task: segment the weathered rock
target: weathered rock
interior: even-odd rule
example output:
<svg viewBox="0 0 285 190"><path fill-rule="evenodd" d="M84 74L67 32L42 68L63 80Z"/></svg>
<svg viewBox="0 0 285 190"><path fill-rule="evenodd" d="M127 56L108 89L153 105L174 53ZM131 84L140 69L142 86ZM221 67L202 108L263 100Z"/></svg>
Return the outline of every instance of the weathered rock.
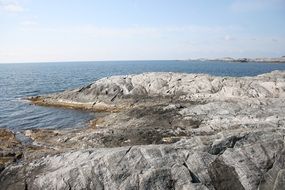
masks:
<svg viewBox="0 0 285 190"><path fill-rule="evenodd" d="M137 75L111 77L102 79L84 87L42 97L31 98L33 102L40 105L46 105L74 107L84 109L112 111L98 116L90 123L91 127L83 129L65 130L34 130L26 131L26 135L33 139L39 150L28 151L24 150L24 158L29 157L34 159L24 159L21 163L8 166L0 175L0 188L9 189L142 189L237 189L255 190L256 188L281 190L284 185L284 163L285 109L285 72L274 72L254 77L216 77L198 74L160 73L149 73Z"/></svg>
<svg viewBox="0 0 285 190"><path fill-rule="evenodd" d="M268 189L276 190L280 190L284 189L285 185L285 162L285 150L284 148L280 154L279 154L274 162L274 164L272 164L272 168L266 173L265 173L259 186L259 189L262 190L270 190Z"/></svg>
<svg viewBox="0 0 285 190"><path fill-rule="evenodd" d="M168 97L177 101L181 100L194 101L220 100L224 101L230 99L249 99L245 102L250 103L258 104L262 98L285 98L284 90L285 86L284 81L284 72L275 71L271 73L257 76L258 77L245 77L241 78L227 77L214 77L206 75L198 74L164 73L148 73L136 75L122 76L115 76L101 79L85 87L59 93L44 97L35 97L30 98L35 104L46 105L67 106L78 108L101 110L120 110L120 108L144 101L148 98L155 98L155 101Z"/></svg>
<svg viewBox="0 0 285 190"><path fill-rule="evenodd" d="M257 189L261 177L266 174L273 164L276 152L280 152L284 147L282 140L284 136L276 134L274 141L268 141L267 136L269 137L270 133L264 134L254 133L236 142L236 147L228 148L222 155L212 155L206 152L207 145L203 144L200 137L195 137L172 144L168 145L154 145L126 147L102 149L93 149L78 151L52 156L45 157L28 164L24 164L20 166L10 166L3 171L0 177L1 187L5 189L14 188L16 181L29 189L82 189L86 188L93 189L227 189L231 188L236 189ZM279 178L275 184L279 184L283 182ZM282 175L282 171L278 171L278 175ZM254 138L254 143L250 140Z"/></svg>
<svg viewBox="0 0 285 190"><path fill-rule="evenodd" d="M0 173L5 167L5 166L17 160L22 157L22 148L21 144L16 138L14 133L6 129L0 128Z"/></svg>

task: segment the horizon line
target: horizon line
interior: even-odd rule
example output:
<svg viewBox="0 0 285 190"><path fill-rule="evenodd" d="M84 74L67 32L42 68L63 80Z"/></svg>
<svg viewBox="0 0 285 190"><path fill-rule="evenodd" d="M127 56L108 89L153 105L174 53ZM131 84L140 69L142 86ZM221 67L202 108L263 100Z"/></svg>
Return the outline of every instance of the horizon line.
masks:
<svg viewBox="0 0 285 190"><path fill-rule="evenodd" d="M97 60L70 60L52 61L32 61L14 62L0 62L0 64L36 64L55 63L65 63L84 62L110 62L114 61L118 62L129 61L184 61L191 60L193 61L198 60L196 61L203 59L208 60L221 59L226 58L241 59L245 59L243 58L250 59L269 58L280 58L285 57L285 56L267 57L256 57L252 58L246 57L235 57L227 56L224 56L220 57L210 58L205 57L195 58L174 59L123 59Z"/></svg>
<svg viewBox="0 0 285 190"><path fill-rule="evenodd" d="M110 62L114 61L118 62L129 61L177 61L175 60L179 61L188 60L191 58L187 59L136 59L138 60L132 59L125 59L103 60L71 60L53 61L32 61L14 62L0 62L0 64L28 64L47 63L65 63L82 62ZM200 59L199 57L198 59Z"/></svg>

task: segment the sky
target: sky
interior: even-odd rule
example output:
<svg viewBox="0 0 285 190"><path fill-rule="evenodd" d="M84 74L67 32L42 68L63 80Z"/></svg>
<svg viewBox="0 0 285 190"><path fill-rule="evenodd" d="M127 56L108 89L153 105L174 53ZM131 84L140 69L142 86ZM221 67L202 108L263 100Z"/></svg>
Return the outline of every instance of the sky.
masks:
<svg viewBox="0 0 285 190"><path fill-rule="evenodd" d="M0 63L27 62L74 61L113 60L158 60L200 58L235 57L277 57L285 55L285 0L158 0L22 0L0 0Z"/></svg>

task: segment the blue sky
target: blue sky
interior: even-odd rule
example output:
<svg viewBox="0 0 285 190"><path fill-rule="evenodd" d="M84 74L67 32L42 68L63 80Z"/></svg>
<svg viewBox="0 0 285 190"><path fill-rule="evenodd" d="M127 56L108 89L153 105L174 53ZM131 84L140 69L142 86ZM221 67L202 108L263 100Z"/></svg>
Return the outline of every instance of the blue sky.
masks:
<svg viewBox="0 0 285 190"><path fill-rule="evenodd" d="M198 58L202 57L211 58L228 56L235 57L273 57L285 55L285 0L200 0L105 0L0 0L0 63L15 62L62 61L93 60L132 60L177 59Z"/></svg>

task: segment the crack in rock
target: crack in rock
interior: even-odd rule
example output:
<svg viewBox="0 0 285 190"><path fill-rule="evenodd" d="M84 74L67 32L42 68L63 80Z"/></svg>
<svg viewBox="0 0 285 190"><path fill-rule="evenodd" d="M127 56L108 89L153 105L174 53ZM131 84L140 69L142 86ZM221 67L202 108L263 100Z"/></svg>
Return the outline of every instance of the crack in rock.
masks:
<svg viewBox="0 0 285 190"><path fill-rule="evenodd" d="M201 183L201 182L197 176L191 171L186 162L183 163L184 168L185 166L186 168L189 172L190 175L192 179L191 182L194 183Z"/></svg>

